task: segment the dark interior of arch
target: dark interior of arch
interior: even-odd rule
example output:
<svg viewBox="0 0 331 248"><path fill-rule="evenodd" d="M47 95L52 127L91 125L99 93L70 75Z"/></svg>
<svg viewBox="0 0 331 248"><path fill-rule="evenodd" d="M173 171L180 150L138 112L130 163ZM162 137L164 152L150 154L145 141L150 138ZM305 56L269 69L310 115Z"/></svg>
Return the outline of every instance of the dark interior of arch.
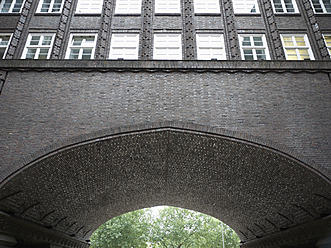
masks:
<svg viewBox="0 0 331 248"><path fill-rule="evenodd" d="M330 185L329 181L293 159L263 147L220 136L202 133L168 129L157 130L117 135L89 142L56 152L27 167L6 182L1 189L0 201L1 211L13 214L18 217L78 238L88 239L96 228L111 218L130 211L158 205L167 205L185 208L208 214L222 220L237 232L242 241L251 240L293 226L309 222L330 214Z"/></svg>

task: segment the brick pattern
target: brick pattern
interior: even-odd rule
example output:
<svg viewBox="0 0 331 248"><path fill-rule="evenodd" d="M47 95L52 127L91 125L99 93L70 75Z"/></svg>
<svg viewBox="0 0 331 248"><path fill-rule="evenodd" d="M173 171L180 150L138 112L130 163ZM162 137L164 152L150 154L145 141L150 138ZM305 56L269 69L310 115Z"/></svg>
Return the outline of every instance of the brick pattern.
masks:
<svg viewBox="0 0 331 248"><path fill-rule="evenodd" d="M235 26L235 19L233 9L232 1L230 0L220 0L220 5L223 11L223 22L225 23L224 28L224 37L228 55L230 60L240 60L241 58L239 44L238 35L237 30Z"/></svg>
<svg viewBox="0 0 331 248"><path fill-rule="evenodd" d="M76 0L65 0L59 24L55 38L52 52L51 57L51 59L59 59L64 57L65 53L65 47L66 39L68 39L70 28L71 20L74 12L74 8L73 7L75 6Z"/></svg>
<svg viewBox="0 0 331 248"><path fill-rule="evenodd" d="M101 25L100 29L99 30L97 44L96 49L96 53L95 58L98 59L105 59L108 57L108 53L110 44L111 30L111 25L114 6L115 5L114 0L105 0L104 3L103 10L101 18L102 18Z"/></svg>
<svg viewBox="0 0 331 248"><path fill-rule="evenodd" d="M2 91L2 90L4 86L6 77L7 76L7 72L5 71L0 70L0 96Z"/></svg>
<svg viewBox="0 0 331 248"><path fill-rule="evenodd" d="M141 35L140 42L140 59L145 60L151 60L152 58L152 54L153 40L152 35L153 37L152 29L153 25L154 5L152 0L142 0L142 15L141 32L140 37Z"/></svg>
<svg viewBox="0 0 331 248"><path fill-rule="evenodd" d="M184 56L184 60L194 60L197 58L196 51L196 36L194 24L194 17L193 19L194 14L193 5L193 1L191 0L183 0L183 44Z"/></svg>
<svg viewBox="0 0 331 248"><path fill-rule="evenodd" d="M308 26L309 33L312 38L313 44L311 45L316 45L318 49L317 59L328 60L330 60L330 56L329 54L325 43L318 23L314 12L310 2L309 0L304 0L301 2L297 4L299 4L303 6L303 15L305 18L306 22Z"/></svg>
<svg viewBox="0 0 331 248"><path fill-rule="evenodd" d="M18 47L18 45L21 40L22 34L27 31L31 16L31 11L30 10L32 6L33 1L31 0L26 0L23 7L21 12L20 17L13 35L11 42L10 42L6 56L6 59L9 59L18 58L19 56L16 51Z"/></svg>
<svg viewBox="0 0 331 248"><path fill-rule="evenodd" d="M261 11L262 14L265 22L266 23L265 28L266 26L266 36L270 39L268 39L270 46L271 44L271 49L268 50L271 54L272 59L282 60L286 59L281 40L279 32L277 26L275 15L273 11L272 5L270 0L260 0L260 6L262 6Z"/></svg>

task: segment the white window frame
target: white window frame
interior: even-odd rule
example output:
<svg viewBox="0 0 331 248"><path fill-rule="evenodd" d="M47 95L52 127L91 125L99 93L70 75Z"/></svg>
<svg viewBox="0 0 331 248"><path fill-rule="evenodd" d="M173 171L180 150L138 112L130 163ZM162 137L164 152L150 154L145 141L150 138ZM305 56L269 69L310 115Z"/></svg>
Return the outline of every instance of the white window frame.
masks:
<svg viewBox="0 0 331 248"><path fill-rule="evenodd" d="M3 2L1 2L0 7L0 13L21 13L23 7L25 3L25 0L22 1L22 4L19 11L17 12L13 12L13 10L17 1L18 0L12 0L11 5L8 12L3 12L2 9L3 11L3 7L5 4L6 0L3 0Z"/></svg>
<svg viewBox="0 0 331 248"><path fill-rule="evenodd" d="M55 34L51 33L30 33L28 36L24 50L22 55L22 59L27 59L26 57L27 55L28 49L36 49L36 52L33 59L39 59L38 57L41 49L48 49L47 58L45 59L49 59L50 57L53 45ZM43 38L46 36L51 36L51 41L49 45L42 45ZM33 36L40 36L40 38L37 45L31 45L30 43L31 41ZM32 59L33 58L30 58L28 59Z"/></svg>
<svg viewBox="0 0 331 248"><path fill-rule="evenodd" d="M331 34L323 34L324 41L325 43L330 56L331 58ZM328 37L330 37L330 43L327 43L326 39L326 35Z"/></svg>
<svg viewBox="0 0 331 248"><path fill-rule="evenodd" d="M0 57L0 59L5 59L10 43L12 38L12 34L8 33L0 33L0 46L1 48L5 48L4 53L2 57ZM2 37L4 37L5 36L9 36L8 44L5 46L6 45L1 45L2 41Z"/></svg>
<svg viewBox="0 0 331 248"><path fill-rule="evenodd" d="M274 13L277 14L282 14L286 13L290 14L299 13L298 6L297 8L296 0L290 0L292 1L293 9L294 7L294 12L288 12L287 8L286 7L285 2L284 0L280 0L281 2L282 8L282 12L276 12L276 9L274 4L274 0L271 0L273 8Z"/></svg>
<svg viewBox="0 0 331 248"><path fill-rule="evenodd" d="M93 33L71 33L70 36L69 42L65 59L70 59L71 48L72 49L79 49L79 54L77 59L74 60L81 60L83 55L83 49L86 48L90 48L92 49L90 59L94 59L96 44L97 38L97 34ZM77 46L73 46L74 36L75 37L94 37L94 41L93 46L84 44L87 42L83 41L81 45Z"/></svg>
<svg viewBox="0 0 331 248"><path fill-rule="evenodd" d="M116 0L115 13L116 14L141 14L141 12L142 0Z"/></svg>
<svg viewBox="0 0 331 248"><path fill-rule="evenodd" d="M331 14L331 11L328 12L325 6L323 1L322 0L318 0L320 5L321 5L322 11L323 12L316 12L314 5L312 1L313 0L310 0L311 5L314 11L314 13L318 14L329 13Z"/></svg>
<svg viewBox="0 0 331 248"><path fill-rule="evenodd" d="M76 14L101 14L103 6L103 2L105 1L99 0L78 0L76 11Z"/></svg>
<svg viewBox="0 0 331 248"><path fill-rule="evenodd" d="M257 1L258 0L233 0L233 6L235 15L236 14L256 14L260 13L259 7ZM256 12L250 12L250 7L253 3L254 4Z"/></svg>
<svg viewBox="0 0 331 248"><path fill-rule="evenodd" d="M155 33L154 36L153 57L154 60L182 60L182 35L178 33ZM175 55L173 52L176 51Z"/></svg>
<svg viewBox="0 0 331 248"><path fill-rule="evenodd" d="M61 5L59 11L55 11L55 12L52 11L54 7L55 1L56 0L51 0L50 5L50 6L47 12L43 12L41 11L42 9L43 4L44 0L40 0L39 3L37 10L37 13L61 13L63 8L64 2L66 0L61 0Z"/></svg>
<svg viewBox="0 0 331 248"><path fill-rule="evenodd" d="M158 14L168 14L170 13L179 14L181 13L180 0L155 0L155 13Z"/></svg>
<svg viewBox="0 0 331 248"><path fill-rule="evenodd" d="M282 45L283 45L285 55L287 60L289 60L286 48L293 50L295 50L296 55L298 59L296 60L301 60L301 56L299 52L299 49L308 49L308 53L310 60L314 60L314 56L310 46L310 43L308 38L306 34L281 34ZM305 42L306 46L297 46L296 39L295 41L295 37L303 37ZM285 46L285 43L283 37L292 37L293 46Z"/></svg>
<svg viewBox="0 0 331 248"><path fill-rule="evenodd" d="M201 14L216 14L220 13L220 9L219 0L193 0L194 4L194 13Z"/></svg>
<svg viewBox="0 0 331 248"><path fill-rule="evenodd" d="M113 33L111 38L109 59L123 59L136 60L138 59L139 41L139 34L131 33Z"/></svg>
<svg viewBox="0 0 331 248"><path fill-rule="evenodd" d="M223 34L211 33L197 33L196 35L197 49L197 59L200 60L225 60L226 58L226 54L224 45L224 41Z"/></svg>
<svg viewBox="0 0 331 248"><path fill-rule="evenodd" d="M253 53L253 60L258 60L256 50L261 50L262 48L265 52L265 55L266 59L264 60L270 60L270 56L266 39L264 34L239 34L239 38L240 48L242 60L246 60L245 59L244 49L251 49ZM263 46L258 46L254 45L254 42L253 37L261 37L262 39ZM249 37L251 45L252 46L243 46L242 44L244 37Z"/></svg>

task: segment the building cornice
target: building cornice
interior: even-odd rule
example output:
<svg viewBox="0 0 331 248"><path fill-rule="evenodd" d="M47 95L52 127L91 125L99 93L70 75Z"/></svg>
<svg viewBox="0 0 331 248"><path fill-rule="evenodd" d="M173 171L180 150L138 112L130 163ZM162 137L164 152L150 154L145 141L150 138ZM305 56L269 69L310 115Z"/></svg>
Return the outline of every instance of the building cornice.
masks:
<svg viewBox="0 0 331 248"><path fill-rule="evenodd" d="M113 61L111 60L2 60L0 64L0 70L9 71L67 71L88 72L90 71L109 72L113 71L118 72L197 72L201 73L206 72L220 73L221 72L234 73L238 72L247 73L267 73L271 72L276 73L299 73L303 72L310 73L331 73L331 61L232 61L176 61L164 60L166 61L152 60L148 61L118 60Z"/></svg>

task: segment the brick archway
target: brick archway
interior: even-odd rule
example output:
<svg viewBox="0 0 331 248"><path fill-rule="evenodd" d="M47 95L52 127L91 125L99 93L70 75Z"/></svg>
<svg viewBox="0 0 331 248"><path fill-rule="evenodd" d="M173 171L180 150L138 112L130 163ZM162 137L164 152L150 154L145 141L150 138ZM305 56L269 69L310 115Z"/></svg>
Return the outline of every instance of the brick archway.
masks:
<svg viewBox="0 0 331 248"><path fill-rule="evenodd" d="M222 135L205 130L196 130L174 127L156 127L151 129L127 131L116 134L102 136L59 149L35 161L7 179L2 185L0 200L3 221L9 233L29 225L35 225L36 231L32 234L22 232L30 242L62 243L63 247L84 247L84 242L98 226L114 216L145 207L166 204L196 210L213 216L220 219L232 227L239 235L246 247L258 247L258 243L272 244L272 236L283 237L285 244L299 242L315 242L325 234L330 221L328 217L330 213L330 180L312 167L282 152L246 139ZM297 227L304 233L311 233L305 240L297 236ZM39 227L53 234L39 234L39 236L47 236L49 240L40 241L37 234L44 232ZM74 245L63 239L76 240ZM62 239L58 237L51 239L52 235L60 235ZM19 241L25 237L18 236Z"/></svg>

